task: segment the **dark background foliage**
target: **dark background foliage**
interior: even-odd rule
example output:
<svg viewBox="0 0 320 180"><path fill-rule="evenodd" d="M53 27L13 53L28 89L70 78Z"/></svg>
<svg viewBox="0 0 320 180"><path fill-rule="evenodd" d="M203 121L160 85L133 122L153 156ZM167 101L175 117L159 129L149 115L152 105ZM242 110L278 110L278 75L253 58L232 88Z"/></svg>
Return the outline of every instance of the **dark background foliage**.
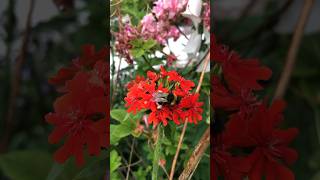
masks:
<svg viewBox="0 0 320 180"><path fill-rule="evenodd" d="M101 179L105 173L107 162L102 158L107 156L101 154L100 159L94 158L89 158L85 167L80 168L76 168L72 160L62 166L52 162L52 153L61 145L52 145L48 144L47 138L52 129L44 120L44 115L53 110L53 102L59 95L54 88L47 83L48 78L55 74L61 67L70 64L71 60L81 54L81 46L88 43L93 44L99 49L106 45L107 27L107 20L106 11L107 5L105 1L99 1L79 0L74 2L74 7L71 6L73 1L69 0L44 1L36 0L33 12L29 42L27 44L27 50L21 70L21 79L18 90L18 95L15 100L14 115L9 126L5 124L7 115L10 94L12 91L10 84L13 78L12 74L16 65L16 61L21 47L27 14L31 1L14 0L0 1L0 42L0 136L2 140L8 128L12 129L9 138L9 143L4 146L0 155L0 179L9 179L30 180L51 178L52 179ZM104 164L97 167L100 163ZM59 8L55 6L59 4Z"/></svg>
<svg viewBox="0 0 320 180"><path fill-rule="evenodd" d="M293 30L304 1L276 1L272 0L260 1L242 1L230 0L228 5L226 1L216 0L213 8L214 18L214 30L219 42L223 43L238 51L244 57L260 58L262 62L273 70L273 76L270 81L265 82L266 88L263 94L272 99L275 89L284 66L286 57L291 40ZM320 179L320 114L320 56L319 52L320 46L320 32L318 24L316 20L319 14L319 1L315 1L313 9L305 30L298 53L295 67L287 90L284 98L287 102L287 108L285 112L285 120L282 125L284 128L289 127L299 127L300 133L292 145L299 153L299 160L291 167L296 176L296 179L311 179L316 180ZM233 12L229 14L236 14L234 17L228 16L228 12Z"/></svg>

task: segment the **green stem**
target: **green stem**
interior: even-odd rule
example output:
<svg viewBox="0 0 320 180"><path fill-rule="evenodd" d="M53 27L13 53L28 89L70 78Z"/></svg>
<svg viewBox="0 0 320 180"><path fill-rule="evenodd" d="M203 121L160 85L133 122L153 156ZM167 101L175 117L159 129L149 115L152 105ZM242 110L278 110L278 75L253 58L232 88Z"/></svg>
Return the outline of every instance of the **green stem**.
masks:
<svg viewBox="0 0 320 180"><path fill-rule="evenodd" d="M158 176L159 164L161 149L162 130L161 125L158 125L157 132L157 136L156 143L154 151L153 161L152 176L152 180L158 180Z"/></svg>

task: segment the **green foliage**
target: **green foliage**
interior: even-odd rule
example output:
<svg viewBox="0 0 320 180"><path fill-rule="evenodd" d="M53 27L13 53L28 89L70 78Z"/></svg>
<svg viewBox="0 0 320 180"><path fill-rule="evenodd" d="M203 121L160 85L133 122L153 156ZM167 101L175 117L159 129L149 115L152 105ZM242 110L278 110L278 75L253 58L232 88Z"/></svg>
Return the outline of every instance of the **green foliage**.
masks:
<svg viewBox="0 0 320 180"><path fill-rule="evenodd" d="M151 49L153 49L157 44L158 43L154 40L150 39L146 40L140 39L136 39L130 42L133 47L130 51L131 55L135 58L139 58L148 53L152 52Z"/></svg>
<svg viewBox="0 0 320 180"><path fill-rule="evenodd" d="M45 179L50 169L50 166L52 162L51 155L48 153L40 151L16 151L1 155L0 156L0 167L4 174L8 177L13 180L26 180Z"/></svg>
<svg viewBox="0 0 320 180"><path fill-rule="evenodd" d="M136 121L140 119L141 117L141 113L134 115L126 112L126 110L122 109L114 109L110 111L110 117L119 122L119 124L111 124L110 127L110 142L112 145L116 145L121 139L130 135L136 136L136 137L140 135L134 131L136 128Z"/></svg>
<svg viewBox="0 0 320 180"><path fill-rule="evenodd" d="M118 167L122 166L121 165L121 158L115 150L112 150L110 153L110 179L115 180L120 180L119 174L117 172Z"/></svg>
<svg viewBox="0 0 320 180"><path fill-rule="evenodd" d="M141 167L139 167L137 171L133 172L134 175L136 179L146 179L148 175L149 173L150 175L151 168L152 170L151 166L149 166L145 169Z"/></svg>
<svg viewBox="0 0 320 180"><path fill-rule="evenodd" d="M147 11L150 7L149 5L153 3L152 2L151 0L123 0L121 4L121 10L123 15L129 15L131 18L132 23L135 25L137 25L146 13Z"/></svg>

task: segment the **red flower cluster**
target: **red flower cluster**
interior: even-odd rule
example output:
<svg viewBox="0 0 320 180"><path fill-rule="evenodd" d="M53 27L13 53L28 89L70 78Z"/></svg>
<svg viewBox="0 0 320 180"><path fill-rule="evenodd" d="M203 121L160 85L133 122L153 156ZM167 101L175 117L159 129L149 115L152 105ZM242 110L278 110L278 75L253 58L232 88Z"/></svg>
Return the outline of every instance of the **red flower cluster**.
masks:
<svg viewBox="0 0 320 180"><path fill-rule="evenodd" d="M161 122L166 126L169 120L175 121L174 123L178 124L187 120L191 123L196 123L202 119L202 102L198 102L199 94L190 93L194 86L193 82L185 79L179 75L176 71L166 71L162 66L159 74L149 71L147 73L147 79L139 77L135 80L130 83L129 92L127 93L127 97L125 97L126 105L128 108L128 112L136 113L138 111L143 110L147 110L147 113L150 113L148 119L148 123L157 126Z"/></svg>
<svg viewBox="0 0 320 180"><path fill-rule="evenodd" d="M63 146L54 153L54 158L57 162L62 163L66 161L70 156L74 156L76 160L76 164L80 166L84 164L84 159L83 150L86 146L90 155L97 155L100 153L101 147L107 147L109 142L107 126L107 99L109 95L107 94L108 82L107 82L109 78L106 76L109 70L109 66L106 60L109 51L105 48L96 53L93 45L87 45L83 47L83 55L73 61L72 65L66 68L62 68L54 77L49 80L50 83L58 87L64 94L54 102L54 113L48 113L45 118L48 123L52 124L55 128L49 137L49 142L54 144L65 138L65 141Z"/></svg>
<svg viewBox="0 0 320 180"><path fill-rule="evenodd" d="M260 180L264 178L271 180L285 179L286 180L293 180L295 175L285 166L294 163L298 156L296 151L288 146L298 133L297 128L292 128L285 130L279 129L279 125L283 119L282 113L285 107L284 101L278 100L274 101L269 108L266 102L260 100L254 95L254 91L261 90L262 88L258 81L269 79L272 73L269 68L261 66L258 60L246 59L240 59L239 55L235 52L228 50L225 46L216 44L213 39L212 56L214 63L222 69L222 75L214 75L212 78L212 88L211 97L212 104L215 110L213 129L216 130L212 138L213 164L212 168L214 180L221 176L228 180L241 180L247 177L251 180Z"/></svg>

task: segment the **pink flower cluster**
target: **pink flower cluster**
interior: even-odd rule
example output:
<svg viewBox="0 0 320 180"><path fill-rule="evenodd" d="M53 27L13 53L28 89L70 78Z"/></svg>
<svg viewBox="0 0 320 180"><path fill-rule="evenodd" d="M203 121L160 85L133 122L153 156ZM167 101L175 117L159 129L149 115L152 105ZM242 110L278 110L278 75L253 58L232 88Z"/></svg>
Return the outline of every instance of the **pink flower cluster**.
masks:
<svg viewBox="0 0 320 180"><path fill-rule="evenodd" d="M133 46L129 43L133 40L138 38L139 34L138 30L136 28L129 24L124 25L126 26L120 28L119 32L112 33L114 34L116 38L115 45L116 51L122 56L124 57L129 64L132 64L133 61L129 51L132 47Z"/></svg>
<svg viewBox="0 0 320 180"><path fill-rule="evenodd" d="M165 44L167 39L172 38L177 39L180 35L179 29L174 25L173 24L176 20L179 15L185 10L187 4L187 0L159 0L155 2L155 5L152 10L152 13L150 13L145 16L144 17L141 22L142 26L142 30L141 32L142 36L146 39L153 39L157 40L160 44Z"/></svg>
<svg viewBox="0 0 320 180"><path fill-rule="evenodd" d="M155 2L155 5L152 11L156 16L158 19L159 20L171 20L176 18L181 12L185 10L188 0L157 0L159 1Z"/></svg>

